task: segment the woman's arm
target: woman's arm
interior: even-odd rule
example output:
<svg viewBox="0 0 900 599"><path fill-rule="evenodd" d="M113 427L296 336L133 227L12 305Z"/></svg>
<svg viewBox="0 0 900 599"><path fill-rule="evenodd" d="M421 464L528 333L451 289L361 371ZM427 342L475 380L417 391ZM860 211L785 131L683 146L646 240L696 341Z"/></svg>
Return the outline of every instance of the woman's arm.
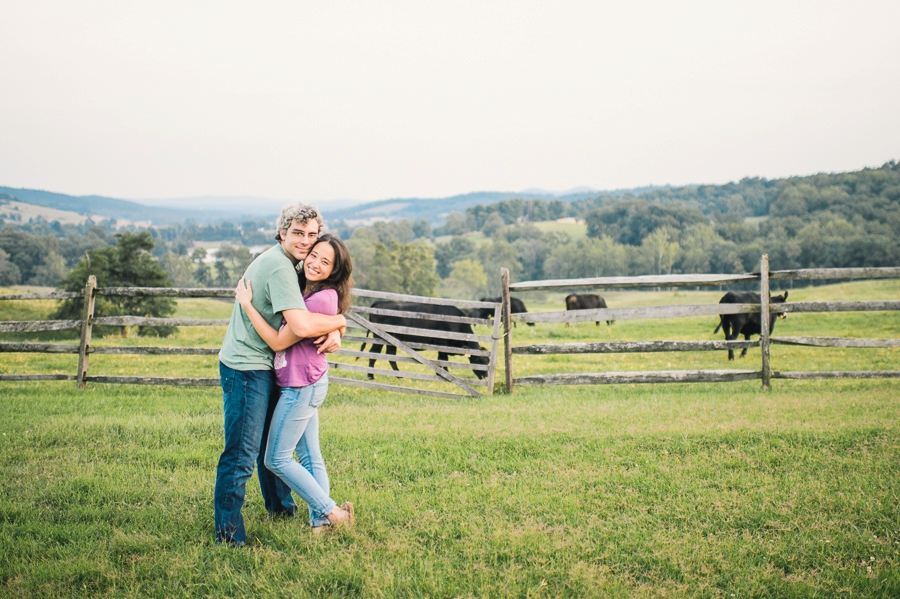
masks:
<svg viewBox="0 0 900 599"><path fill-rule="evenodd" d="M274 329L261 315L252 304L252 286L249 280L245 282L242 277L238 283L235 293L236 298L247 315L257 333L273 351L279 351L285 349L300 340L292 331L290 327L285 326L278 330Z"/></svg>

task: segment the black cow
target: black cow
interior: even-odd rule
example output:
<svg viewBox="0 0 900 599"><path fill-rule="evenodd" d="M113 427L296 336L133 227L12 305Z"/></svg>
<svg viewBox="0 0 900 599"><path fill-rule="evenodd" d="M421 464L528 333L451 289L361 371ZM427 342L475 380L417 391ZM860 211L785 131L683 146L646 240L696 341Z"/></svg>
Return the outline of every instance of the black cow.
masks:
<svg viewBox="0 0 900 599"><path fill-rule="evenodd" d="M477 308L468 311L469 316L476 318L489 319L494 317L494 310L489 308ZM511 314L523 313L527 313L527 310L523 302L518 298L514 297L510 297L510 304ZM478 301L498 303L502 302L502 297L495 298L482 298ZM534 323L526 323L530 326L534 326ZM516 326L515 321L512 326Z"/></svg>
<svg viewBox="0 0 900 599"><path fill-rule="evenodd" d="M370 314L370 321L375 324L389 325L468 334L474 334L470 324L375 314ZM409 302L377 301L371 307L380 309L462 317L466 316L461 310L453 306L426 304ZM472 350L485 350L477 342L429 337L399 333L388 333L405 343L420 343ZM489 357L469 355L470 364L486 365L490 363ZM439 351L437 360L447 360L449 355L466 355L466 351ZM380 353L384 344L380 342L373 342L370 350L374 353ZM396 347L388 345L385 352L388 355L396 355ZM477 377L482 379L487 377L487 372L480 370L474 370ZM396 362L391 362L392 370L400 371ZM370 358L369 367L373 369L376 360ZM374 375L370 373L367 378L373 379ZM361 351L365 350L365 344L362 344Z"/></svg>
<svg viewBox="0 0 900 599"><path fill-rule="evenodd" d="M606 309L608 307L603 297L595 294L570 294L565 298L566 310ZM610 325L615 321L607 320L607 324ZM594 323L599 326L599 320Z"/></svg>
<svg viewBox="0 0 900 599"><path fill-rule="evenodd" d="M743 335L745 340L750 340L750 335L761 335L761 314L757 313L731 314L720 314L720 322L714 331L714 335L720 328L724 329L726 341L736 340L739 335ZM760 294L756 292L741 292L729 291L720 300L719 304L760 304ZM770 297L770 303L785 303L789 293L785 291L783 295ZM770 318L769 327L769 335L773 331L776 318ZM728 353L728 361L734 360L734 351L729 348ZM747 348L743 348L740 357L745 357L747 353ZM783 313L779 317L787 317Z"/></svg>

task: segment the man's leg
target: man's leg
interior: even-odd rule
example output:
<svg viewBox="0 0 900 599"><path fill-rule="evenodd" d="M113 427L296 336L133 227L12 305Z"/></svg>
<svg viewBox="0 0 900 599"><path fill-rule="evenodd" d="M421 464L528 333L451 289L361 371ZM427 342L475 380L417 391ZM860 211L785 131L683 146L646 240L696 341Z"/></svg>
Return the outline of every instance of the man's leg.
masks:
<svg viewBox="0 0 900 599"><path fill-rule="evenodd" d="M270 516L291 516L295 514L298 508L292 496L290 487L265 466L265 455L271 422L280 394L280 388L273 383L268 405L262 436L257 455L258 476L265 505Z"/></svg>
<svg viewBox="0 0 900 599"><path fill-rule="evenodd" d="M223 392L224 418L224 448L218 463L214 496L216 542L242 544L247 540L241 510L244 502L246 482L252 474L264 428L269 400L274 383L274 374L270 371L238 371L220 363L220 376Z"/></svg>

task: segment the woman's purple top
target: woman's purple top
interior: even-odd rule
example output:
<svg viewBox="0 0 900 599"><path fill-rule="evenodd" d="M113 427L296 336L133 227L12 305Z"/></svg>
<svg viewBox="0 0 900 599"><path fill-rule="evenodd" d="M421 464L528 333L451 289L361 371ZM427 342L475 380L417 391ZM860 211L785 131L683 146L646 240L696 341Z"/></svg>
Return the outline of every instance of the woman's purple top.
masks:
<svg viewBox="0 0 900 599"><path fill-rule="evenodd" d="M303 387L316 383L327 371L327 362L325 353L318 354L312 338L306 338L299 341L285 350L276 352L274 360L274 367L278 387ZM332 289L325 289L304 297L307 309L312 312L335 316L338 312L338 299L337 292Z"/></svg>

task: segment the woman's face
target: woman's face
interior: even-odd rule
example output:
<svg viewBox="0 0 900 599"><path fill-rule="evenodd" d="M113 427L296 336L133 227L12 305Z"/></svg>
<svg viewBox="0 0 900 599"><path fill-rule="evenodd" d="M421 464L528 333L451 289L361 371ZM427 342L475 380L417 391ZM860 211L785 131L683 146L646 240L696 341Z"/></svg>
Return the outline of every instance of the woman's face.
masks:
<svg viewBox="0 0 900 599"><path fill-rule="evenodd" d="M326 280L331 274L333 270L335 254L333 248L329 242L319 242L309 252L304 262L304 267L307 281L312 281L316 282Z"/></svg>

